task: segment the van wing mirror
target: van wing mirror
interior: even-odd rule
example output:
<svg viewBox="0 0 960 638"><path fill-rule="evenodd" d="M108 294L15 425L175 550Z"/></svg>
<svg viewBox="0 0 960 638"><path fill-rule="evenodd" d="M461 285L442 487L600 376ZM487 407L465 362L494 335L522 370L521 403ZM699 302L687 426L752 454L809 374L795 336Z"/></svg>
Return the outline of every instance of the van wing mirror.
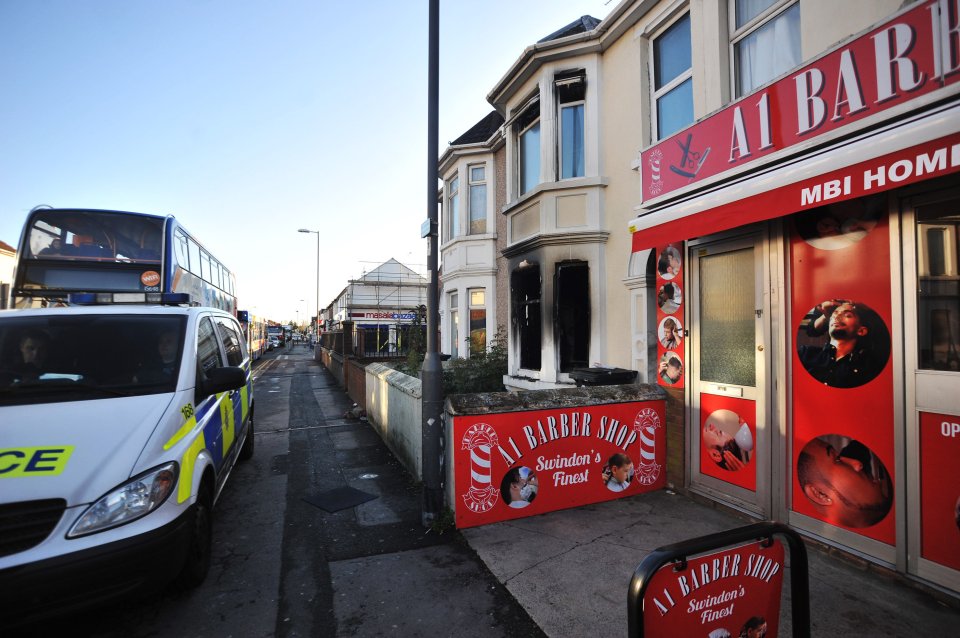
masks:
<svg viewBox="0 0 960 638"><path fill-rule="evenodd" d="M227 366L208 369L205 374L201 373L198 377L197 390L198 388L198 398L203 397L222 392L238 389L246 385L246 372L240 367Z"/></svg>

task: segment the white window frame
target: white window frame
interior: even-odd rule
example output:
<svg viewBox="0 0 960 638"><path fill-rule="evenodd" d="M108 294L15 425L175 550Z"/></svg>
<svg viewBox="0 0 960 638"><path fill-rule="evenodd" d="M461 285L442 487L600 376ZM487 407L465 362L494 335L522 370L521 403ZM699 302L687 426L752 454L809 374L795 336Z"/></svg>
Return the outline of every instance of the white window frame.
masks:
<svg viewBox="0 0 960 638"><path fill-rule="evenodd" d="M489 200L489 193L487 176L488 170L488 166L486 162L480 162L478 163L468 164L466 168L468 185L467 196L468 209L467 216L467 235L487 233ZM478 222L481 218L484 223L484 229L474 234L473 229L474 216L472 192L474 187L483 187L485 191L484 204L484 209L477 217ZM483 179L474 181L473 176L473 170L478 168L483 170Z"/></svg>
<svg viewBox="0 0 960 638"><path fill-rule="evenodd" d="M568 77L559 78L554 80L554 88L556 92L557 143L556 158L556 180L573 179L584 177L586 173L587 120L586 97L586 79L585 74L582 70L579 74ZM583 133L583 138L581 146L581 162L583 166L583 174L569 177L563 177L563 147L564 138L563 111L567 108L573 108L582 106L581 126ZM561 85L583 83L584 98L580 100L560 102L559 88Z"/></svg>
<svg viewBox="0 0 960 638"><path fill-rule="evenodd" d="M687 71L679 75L659 89L656 88L656 76L655 71L657 58L655 44L658 39L683 18L691 19L691 48L692 50L692 20L690 10L678 14L672 19L657 28L656 32L649 38L649 81L651 89L651 136L654 142L661 140L659 133L658 101L674 89L693 77L693 54L691 50L691 64ZM693 121L697 120L695 114ZM736 0L730 0L731 4Z"/></svg>
<svg viewBox="0 0 960 638"><path fill-rule="evenodd" d="M460 332L459 328L460 324L459 299L459 291L453 291L448 294L449 322L450 333L449 344L451 358L458 358L460 347Z"/></svg>
<svg viewBox="0 0 960 638"><path fill-rule="evenodd" d="M770 7L760 13L740 28L736 28L736 0L728 0L728 11L730 40L729 49L731 93L734 100L744 97L738 93L739 77L740 71L737 67L737 44L757 30L793 6L800 4L800 0L775 0ZM754 87L743 95L751 94L758 87Z"/></svg>
<svg viewBox="0 0 960 638"><path fill-rule="evenodd" d="M459 206L460 201L459 174L455 173L447 183L447 218L446 239L451 240L458 236L460 228L459 219L460 215ZM456 206L453 204L456 200Z"/></svg>
<svg viewBox="0 0 960 638"><path fill-rule="evenodd" d="M515 147L513 152L515 165L512 171L512 175L515 180L515 192L518 199L533 191L542 183L543 165L543 141L544 131L542 126L543 118L542 108L539 91L537 92L515 109L508 123L513 132L512 137ZM537 148L537 172L535 183L528 189L524 191L523 137L534 127L539 127L539 140ZM525 119L535 108L536 115L522 129L517 122Z"/></svg>
<svg viewBox="0 0 960 638"><path fill-rule="evenodd" d="M487 333L487 316L489 312L486 302L487 299L486 288L482 287L467 288L467 311L468 315L467 320L467 326L466 351L468 358L473 356L472 329L472 316L470 316L471 311L477 309L483 309L485 313L484 316L484 351L488 350L489 342L489 336ZM478 304L474 304L474 295L478 293L484 298L482 302Z"/></svg>

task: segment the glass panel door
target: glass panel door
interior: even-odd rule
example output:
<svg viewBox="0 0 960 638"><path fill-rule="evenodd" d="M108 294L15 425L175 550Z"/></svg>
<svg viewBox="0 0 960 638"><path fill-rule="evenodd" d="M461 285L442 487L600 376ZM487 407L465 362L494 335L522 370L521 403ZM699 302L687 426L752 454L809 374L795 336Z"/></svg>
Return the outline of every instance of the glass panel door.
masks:
<svg viewBox="0 0 960 638"><path fill-rule="evenodd" d="M691 343L691 466L692 488L751 512L765 516L770 514L769 480L757 480L769 475L770 442L764 384L766 377L767 354L764 348L768 310L764 307L763 282L765 278L763 263L764 245L760 234L744 238L691 245Z"/></svg>
<svg viewBox="0 0 960 638"><path fill-rule="evenodd" d="M904 203L903 236L904 274L904 308L908 520L907 571L955 590L960 589L960 474L952 469L960 456L960 400L956 397L960 382L960 190L952 188L912 198Z"/></svg>

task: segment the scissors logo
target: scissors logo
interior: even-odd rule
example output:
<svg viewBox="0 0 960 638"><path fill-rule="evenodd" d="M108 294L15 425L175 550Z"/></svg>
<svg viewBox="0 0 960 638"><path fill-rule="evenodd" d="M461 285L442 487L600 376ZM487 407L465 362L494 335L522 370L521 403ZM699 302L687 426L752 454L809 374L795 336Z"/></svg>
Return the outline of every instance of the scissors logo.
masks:
<svg viewBox="0 0 960 638"><path fill-rule="evenodd" d="M685 141L677 140L676 141L682 152L679 165L670 165L670 169L677 174L691 179L696 177L710 153L710 147L707 147L702 153L691 150L692 142L692 133L688 133Z"/></svg>

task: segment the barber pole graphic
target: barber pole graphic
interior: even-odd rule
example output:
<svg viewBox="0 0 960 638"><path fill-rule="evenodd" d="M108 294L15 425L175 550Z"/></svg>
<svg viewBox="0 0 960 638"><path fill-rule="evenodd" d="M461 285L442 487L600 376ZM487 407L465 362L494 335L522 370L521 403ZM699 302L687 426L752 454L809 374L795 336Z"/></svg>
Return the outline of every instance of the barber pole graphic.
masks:
<svg viewBox="0 0 960 638"><path fill-rule="evenodd" d="M464 504L472 511L478 513L489 511L497 503L499 496L499 490L492 485L491 450L498 445L498 438L496 432L490 425L483 423L477 423L470 427L464 435L461 449L470 451L471 469L471 484L467 493L463 495Z"/></svg>
<svg viewBox="0 0 960 638"><path fill-rule="evenodd" d="M658 195L662 188L661 175L661 165L663 154L661 150L657 149L655 152L651 153L648 159L648 163L650 168L650 172L651 180L649 188L650 194L652 196Z"/></svg>
<svg viewBox="0 0 960 638"><path fill-rule="evenodd" d="M659 416L655 410L650 408L645 408L638 413L633 426L634 430L639 433L640 443L640 454L641 460L636 468L636 477L639 484L647 486L652 485L659 478L662 466L656 463L656 449L655 430L662 426Z"/></svg>

